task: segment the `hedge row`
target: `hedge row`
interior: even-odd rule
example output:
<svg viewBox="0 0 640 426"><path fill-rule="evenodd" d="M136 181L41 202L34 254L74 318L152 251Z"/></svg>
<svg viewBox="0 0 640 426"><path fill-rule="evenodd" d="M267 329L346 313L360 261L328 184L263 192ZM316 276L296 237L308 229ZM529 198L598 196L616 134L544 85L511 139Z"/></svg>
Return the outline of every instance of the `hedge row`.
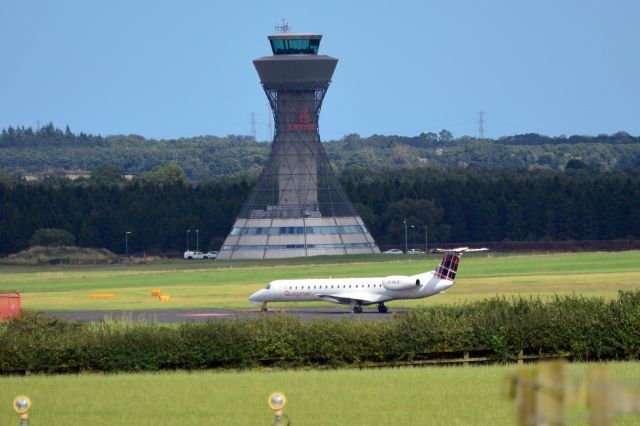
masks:
<svg viewBox="0 0 640 426"><path fill-rule="evenodd" d="M480 350L487 351L495 360L506 361L521 349L526 353L569 353L575 360L640 359L640 292L621 292L615 300L574 296L557 296L552 300L495 298L473 303L417 309L398 314L390 321L340 321L322 320L305 322L294 316L276 315L250 320L223 320L168 326L151 323L136 323L124 320L110 320L97 324L76 323L39 315L29 315L0 325L0 374L28 372L55 373L85 371L149 371L170 369L252 368L264 366L287 367L356 366L412 360L433 354Z"/></svg>

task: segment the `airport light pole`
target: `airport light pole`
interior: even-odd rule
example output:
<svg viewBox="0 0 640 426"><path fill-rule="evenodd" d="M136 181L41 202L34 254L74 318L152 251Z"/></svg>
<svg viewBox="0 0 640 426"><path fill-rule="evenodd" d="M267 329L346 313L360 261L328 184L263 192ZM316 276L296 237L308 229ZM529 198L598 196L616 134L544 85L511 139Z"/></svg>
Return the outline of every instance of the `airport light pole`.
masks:
<svg viewBox="0 0 640 426"><path fill-rule="evenodd" d="M20 416L19 426L28 426L29 413L28 413L31 408L31 400L26 396L21 395L16 397L13 402L13 408Z"/></svg>
<svg viewBox="0 0 640 426"><path fill-rule="evenodd" d="M429 226L425 225L425 253L428 254L428 227Z"/></svg>
<svg viewBox="0 0 640 426"><path fill-rule="evenodd" d="M195 232L196 232L197 242L197 247L196 251L199 251L199 229L196 229Z"/></svg>
<svg viewBox="0 0 640 426"><path fill-rule="evenodd" d="M411 227L413 231L413 249L414 251L416 247L415 244L415 225L411 225Z"/></svg>
<svg viewBox="0 0 640 426"><path fill-rule="evenodd" d="M189 251L189 233L192 231L189 229L188 228L186 232L187 234L187 244L186 251Z"/></svg>
<svg viewBox="0 0 640 426"><path fill-rule="evenodd" d="M405 254L406 254L408 250L407 237L407 223L406 219L404 219L404 223L405 239Z"/></svg>
<svg viewBox="0 0 640 426"><path fill-rule="evenodd" d="M133 232L127 231L126 230L125 237L125 256L128 257L128 236Z"/></svg>

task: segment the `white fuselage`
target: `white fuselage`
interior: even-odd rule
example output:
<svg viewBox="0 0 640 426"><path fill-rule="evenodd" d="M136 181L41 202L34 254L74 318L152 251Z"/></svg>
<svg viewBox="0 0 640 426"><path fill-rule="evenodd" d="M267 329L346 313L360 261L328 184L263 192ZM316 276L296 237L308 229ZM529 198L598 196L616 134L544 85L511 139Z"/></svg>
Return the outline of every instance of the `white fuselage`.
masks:
<svg viewBox="0 0 640 426"><path fill-rule="evenodd" d="M325 301L343 304L351 304L354 300L363 305L367 305L401 299L417 299L424 298L441 293L453 285L454 281L439 278L435 276L433 271L416 275L399 277L342 278L287 280L274 280L267 287L256 292L250 296L249 300L254 303L297 301ZM399 278L407 282L419 282L419 284L412 285L408 288L390 289L394 284L393 278Z"/></svg>

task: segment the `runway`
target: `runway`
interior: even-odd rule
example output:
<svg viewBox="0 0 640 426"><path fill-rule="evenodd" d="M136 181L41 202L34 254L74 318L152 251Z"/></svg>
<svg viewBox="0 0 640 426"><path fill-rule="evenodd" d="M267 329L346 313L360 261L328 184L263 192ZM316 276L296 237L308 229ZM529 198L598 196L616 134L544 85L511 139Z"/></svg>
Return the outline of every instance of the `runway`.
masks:
<svg viewBox="0 0 640 426"><path fill-rule="evenodd" d="M352 314L348 306L343 307L287 308L270 309L266 312L262 312L258 309L171 309L151 310L75 311L53 311L45 312L47 315L67 320L89 322L99 322L106 318L117 319L125 318L132 321L166 323L201 322L212 320L241 320L265 318L280 313L295 315L306 321L321 320L360 320L364 321L389 320L393 318L393 313L402 311L405 309L389 309L389 313L385 314L378 313L375 307L369 308L364 307L364 312L360 314Z"/></svg>

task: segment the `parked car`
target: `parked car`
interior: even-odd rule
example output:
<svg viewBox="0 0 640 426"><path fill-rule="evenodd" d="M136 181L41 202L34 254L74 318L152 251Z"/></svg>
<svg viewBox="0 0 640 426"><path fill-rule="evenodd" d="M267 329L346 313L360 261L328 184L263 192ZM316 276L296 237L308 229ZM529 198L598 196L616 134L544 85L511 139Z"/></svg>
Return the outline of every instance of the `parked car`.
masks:
<svg viewBox="0 0 640 426"><path fill-rule="evenodd" d="M407 251L407 254L425 254L425 252L421 250L417 249L411 249Z"/></svg>
<svg viewBox="0 0 640 426"><path fill-rule="evenodd" d="M203 253L198 251L185 251L184 254L184 259L192 260L193 259L207 259Z"/></svg>
<svg viewBox="0 0 640 426"><path fill-rule="evenodd" d="M210 251L205 254L205 256L209 259L213 259L217 258L217 257L219 253L218 251Z"/></svg>
<svg viewBox="0 0 640 426"><path fill-rule="evenodd" d="M403 251L399 249L391 249L384 251L383 254L403 254Z"/></svg>

